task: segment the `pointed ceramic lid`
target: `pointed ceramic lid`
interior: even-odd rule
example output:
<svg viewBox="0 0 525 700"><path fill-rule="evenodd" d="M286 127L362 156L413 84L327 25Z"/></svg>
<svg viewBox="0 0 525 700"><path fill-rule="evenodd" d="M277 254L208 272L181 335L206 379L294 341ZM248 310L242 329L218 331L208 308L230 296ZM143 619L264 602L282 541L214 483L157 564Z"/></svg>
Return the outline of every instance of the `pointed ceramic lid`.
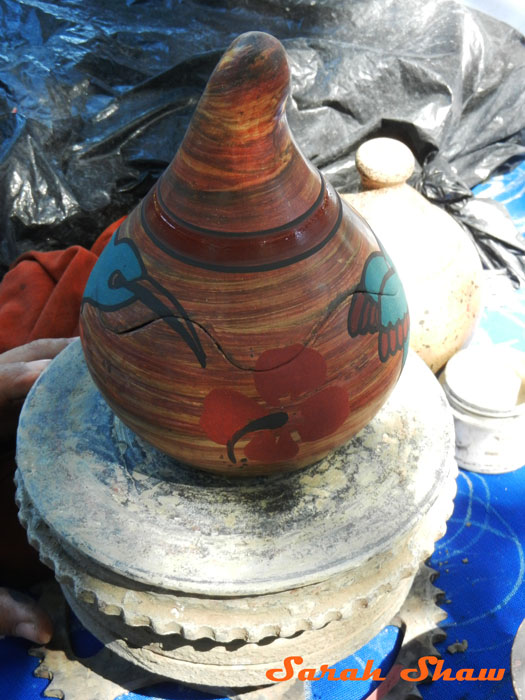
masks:
<svg viewBox="0 0 525 700"><path fill-rule="evenodd" d="M145 200L142 225L161 247L182 261L225 271L273 268L276 263L288 264L314 253L339 228L341 209L335 194L303 156L294 142L285 114L285 104L289 91L290 73L284 48L276 38L262 32L250 32L237 38L226 52L213 72L177 154L153 191Z"/></svg>

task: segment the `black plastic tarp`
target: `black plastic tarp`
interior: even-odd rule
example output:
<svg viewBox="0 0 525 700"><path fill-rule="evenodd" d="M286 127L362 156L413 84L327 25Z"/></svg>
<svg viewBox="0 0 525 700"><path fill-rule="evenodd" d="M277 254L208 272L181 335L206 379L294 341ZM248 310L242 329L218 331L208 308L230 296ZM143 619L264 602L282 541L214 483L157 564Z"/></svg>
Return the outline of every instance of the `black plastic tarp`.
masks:
<svg viewBox="0 0 525 700"><path fill-rule="evenodd" d="M393 135L410 145L421 167L413 180L426 196L448 207L488 244L499 235L495 227L488 234L471 210L465 217L462 205L470 200L470 187L525 154L525 39L510 27L450 0L232 0L228 1L138 0L0 0L0 260L1 272L24 250L61 248L77 242L88 247L107 224L130 209L143 196L173 156L208 77L225 47L240 33L251 30L269 31L285 43L292 70L292 97L288 105L289 120L296 139L308 157L342 190L349 191L358 186L353 157L357 146L370 136Z"/></svg>

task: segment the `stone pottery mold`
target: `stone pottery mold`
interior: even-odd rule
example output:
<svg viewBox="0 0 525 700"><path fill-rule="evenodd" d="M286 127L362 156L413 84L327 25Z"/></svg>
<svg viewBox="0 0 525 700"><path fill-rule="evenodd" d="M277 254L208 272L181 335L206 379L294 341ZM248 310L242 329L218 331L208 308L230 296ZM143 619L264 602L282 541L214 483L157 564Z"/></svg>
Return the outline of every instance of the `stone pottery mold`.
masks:
<svg viewBox="0 0 525 700"><path fill-rule="evenodd" d="M118 654L149 671L189 683L230 686L264 684L266 670L289 654L300 654L312 664L337 662L360 647L390 621L405 600L420 563L429 556L452 510L456 474L452 418L440 385L418 357L410 353L403 376L385 405L358 436L315 465L299 471L240 480L216 476L187 467L129 433L93 385L78 341L64 350L39 379L29 394L20 419L17 481L20 516L43 560L53 568L73 609L86 627ZM53 421L49 421L49 405L54 406Z"/></svg>
<svg viewBox="0 0 525 700"><path fill-rule="evenodd" d="M77 659L70 640L68 607L58 585L53 583L45 585L38 602L52 616L55 632L52 642L44 647L33 648L28 652L42 661L34 673L36 677L50 679L50 683L43 693L45 697L59 697L65 700L112 700L128 691L137 690L164 680L161 676L155 676L128 662L104 647L93 656ZM447 615L436 603L443 593L432 584L438 572L422 564L407 598L392 623L402 630L403 642L393 667L415 668L419 659L426 655L440 656L433 644L446 638L446 632L437 626ZM212 691L233 700L307 700L308 689L303 681L291 680L268 686L252 689L217 688ZM421 698L414 682L407 682L400 679L392 672L381 686L395 686L384 696L384 700L403 700L407 698Z"/></svg>
<svg viewBox="0 0 525 700"><path fill-rule="evenodd" d="M86 286L81 317L81 337L90 373L111 407L127 426L160 450L194 467L231 475L253 475L296 469L314 463L347 441L372 419L394 387L406 358L409 326L408 311L400 280L386 251L360 216L347 205L297 148L287 123L284 106L289 93L290 73L283 45L265 33L253 32L237 37L221 59L207 85L176 156L151 191L122 224L101 255Z"/></svg>

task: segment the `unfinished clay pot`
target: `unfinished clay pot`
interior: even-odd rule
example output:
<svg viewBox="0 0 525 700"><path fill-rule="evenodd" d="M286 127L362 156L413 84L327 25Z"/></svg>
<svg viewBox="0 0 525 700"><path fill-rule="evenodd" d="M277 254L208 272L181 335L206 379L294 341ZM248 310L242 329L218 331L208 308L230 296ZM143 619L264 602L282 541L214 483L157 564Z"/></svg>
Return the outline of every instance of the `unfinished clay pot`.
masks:
<svg viewBox="0 0 525 700"><path fill-rule="evenodd" d="M414 158L407 146L397 140L386 138L377 138L364 143L356 152L356 165L362 180L363 192L342 195L367 221L388 249L403 281L410 311L411 325L410 345L435 373L472 337L480 312L480 289L482 266L474 244L468 235L450 215L431 203L406 183L414 169Z"/></svg>
<svg viewBox="0 0 525 700"><path fill-rule="evenodd" d="M200 468L232 475L261 474L303 467L318 460L359 431L378 411L397 381L405 359L408 342L408 311L401 284L388 256L363 219L341 201L340 197L298 150L284 116L290 76L285 51L275 38L255 31L238 37L224 54L209 81L178 152L158 182L115 233L100 258L86 286L81 318L81 335L86 360L94 381L119 418L141 437L181 461Z"/></svg>

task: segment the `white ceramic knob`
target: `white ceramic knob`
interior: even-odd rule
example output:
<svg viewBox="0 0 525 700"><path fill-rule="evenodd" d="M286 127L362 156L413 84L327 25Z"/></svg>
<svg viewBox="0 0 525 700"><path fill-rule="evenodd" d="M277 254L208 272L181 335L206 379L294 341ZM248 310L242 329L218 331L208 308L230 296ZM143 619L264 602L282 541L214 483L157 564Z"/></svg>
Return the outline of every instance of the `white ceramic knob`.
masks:
<svg viewBox="0 0 525 700"><path fill-rule="evenodd" d="M363 186L368 189L374 189L392 186L405 183L414 171L415 161L413 154L405 144L397 140L389 138L376 138L363 143L356 152L356 166L362 180Z"/></svg>

